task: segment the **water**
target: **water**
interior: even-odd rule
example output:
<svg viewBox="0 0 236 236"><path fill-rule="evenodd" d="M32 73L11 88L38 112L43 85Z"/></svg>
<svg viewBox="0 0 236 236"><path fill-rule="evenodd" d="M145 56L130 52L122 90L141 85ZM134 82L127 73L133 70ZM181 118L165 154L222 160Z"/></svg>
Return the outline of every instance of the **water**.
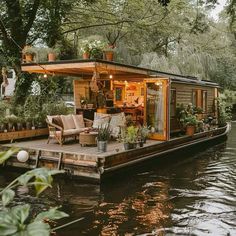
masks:
<svg viewBox="0 0 236 236"><path fill-rule="evenodd" d="M18 202L31 202L38 209L43 209L49 206L61 205L63 210L70 214L70 219L65 219L61 224L84 216L84 219L77 223L58 232L58 235L74 236L81 235L124 235L128 236L133 235L218 235L236 235L236 123L233 123L231 132L227 141L194 153L186 153L180 157L173 154L170 158L160 161L153 161L133 170L127 170L101 186L74 181L69 179L65 180L59 179L54 182L54 187L48 191L39 199L30 197L26 189L18 189ZM3 172L0 176L0 185L3 185L16 175L11 172Z"/></svg>

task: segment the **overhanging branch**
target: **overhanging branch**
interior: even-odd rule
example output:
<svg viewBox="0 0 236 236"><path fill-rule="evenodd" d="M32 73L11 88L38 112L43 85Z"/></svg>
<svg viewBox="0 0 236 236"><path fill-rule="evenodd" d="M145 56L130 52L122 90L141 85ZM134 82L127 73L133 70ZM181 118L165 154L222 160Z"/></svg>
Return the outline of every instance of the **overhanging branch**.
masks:
<svg viewBox="0 0 236 236"><path fill-rule="evenodd" d="M89 28L98 27L108 26L117 25L124 23L133 23L133 21L131 20L124 20L126 21L122 21L111 23L96 24L92 25L84 26L77 27L73 29L68 30L63 32L62 34L65 34L73 32L81 29L85 29Z"/></svg>

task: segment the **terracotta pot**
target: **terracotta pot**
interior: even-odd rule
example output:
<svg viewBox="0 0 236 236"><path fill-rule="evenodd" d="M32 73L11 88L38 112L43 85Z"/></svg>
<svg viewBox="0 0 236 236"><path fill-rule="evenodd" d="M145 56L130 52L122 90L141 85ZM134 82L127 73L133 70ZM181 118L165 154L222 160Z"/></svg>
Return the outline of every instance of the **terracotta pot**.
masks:
<svg viewBox="0 0 236 236"><path fill-rule="evenodd" d="M83 53L83 59L89 59L90 58L90 54L88 52L84 52L86 53Z"/></svg>
<svg viewBox="0 0 236 236"><path fill-rule="evenodd" d="M193 136L195 132L195 126L191 125L187 125L186 130L186 135Z"/></svg>
<svg viewBox="0 0 236 236"><path fill-rule="evenodd" d="M55 53L48 53L48 60L49 62L54 61L56 60L56 56Z"/></svg>
<svg viewBox="0 0 236 236"><path fill-rule="evenodd" d="M105 59L108 61L113 61L114 52L112 51L106 51L105 54Z"/></svg>
<svg viewBox="0 0 236 236"><path fill-rule="evenodd" d="M25 54L25 61L28 62L33 62L33 55L31 54Z"/></svg>

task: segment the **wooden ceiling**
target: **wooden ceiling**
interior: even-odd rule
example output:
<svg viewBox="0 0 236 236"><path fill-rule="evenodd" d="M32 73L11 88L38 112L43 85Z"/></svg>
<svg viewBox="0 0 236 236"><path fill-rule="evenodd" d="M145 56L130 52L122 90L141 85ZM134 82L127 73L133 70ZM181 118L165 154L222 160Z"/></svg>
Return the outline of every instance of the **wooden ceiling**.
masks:
<svg viewBox="0 0 236 236"><path fill-rule="evenodd" d="M96 70L99 74L101 80L111 79L112 74L112 79L119 80L125 80L140 81L144 78L150 78L150 70L133 66L130 66L112 62L101 61L91 60L78 60L76 61L61 61L42 63L32 63L22 64L22 71L33 73L47 74L54 75L58 75L77 76L83 79L91 79Z"/></svg>

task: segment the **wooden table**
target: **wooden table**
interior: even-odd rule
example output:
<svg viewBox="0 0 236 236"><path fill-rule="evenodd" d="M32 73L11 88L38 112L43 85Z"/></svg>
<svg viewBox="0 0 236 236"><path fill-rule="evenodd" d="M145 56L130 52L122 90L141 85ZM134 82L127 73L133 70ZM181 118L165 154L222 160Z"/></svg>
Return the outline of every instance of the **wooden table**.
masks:
<svg viewBox="0 0 236 236"><path fill-rule="evenodd" d="M87 132L82 132L81 134L80 132L79 138L79 142L81 146L90 145L97 146L97 138L96 140L98 133L99 132L93 132L85 133Z"/></svg>

